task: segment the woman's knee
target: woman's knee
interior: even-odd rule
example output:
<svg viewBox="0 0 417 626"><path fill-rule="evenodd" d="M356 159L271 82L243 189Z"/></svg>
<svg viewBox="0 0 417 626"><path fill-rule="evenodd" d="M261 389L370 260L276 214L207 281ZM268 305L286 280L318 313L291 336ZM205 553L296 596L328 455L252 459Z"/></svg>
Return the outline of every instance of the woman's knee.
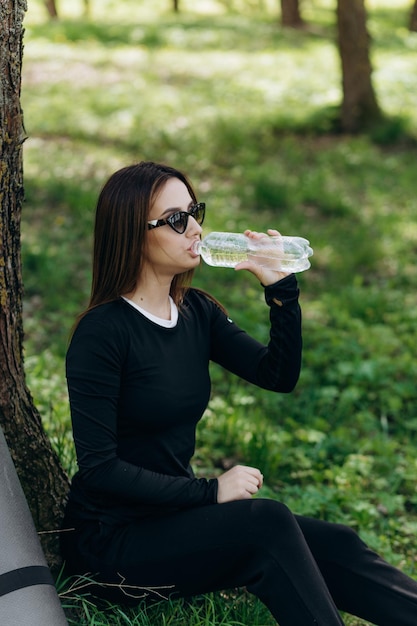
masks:
<svg viewBox="0 0 417 626"><path fill-rule="evenodd" d="M268 499L255 499L251 501L250 514L250 523L254 531L262 537L267 537L280 535L284 535L294 529L298 529L298 525L293 514L287 506L281 502Z"/></svg>

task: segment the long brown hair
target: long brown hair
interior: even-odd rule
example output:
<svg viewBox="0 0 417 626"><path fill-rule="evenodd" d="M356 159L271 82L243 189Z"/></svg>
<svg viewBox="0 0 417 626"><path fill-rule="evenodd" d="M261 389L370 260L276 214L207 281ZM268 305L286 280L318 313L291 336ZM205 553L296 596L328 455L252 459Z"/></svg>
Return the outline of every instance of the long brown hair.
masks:
<svg viewBox="0 0 417 626"><path fill-rule="evenodd" d="M194 202L198 201L195 193L186 176L177 169L162 164L151 162L142 162L122 168L115 172L104 185L98 199L95 218L92 281L91 295L87 309L81 314L80 318L91 309L101 304L115 300L123 294L134 290L141 269L144 249L147 244L146 238L148 217L152 204L166 182L171 178L177 178L185 184ZM170 294L177 305L181 304L185 291L189 287L194 272L191 270L175 276L172 282Z"/></svg>

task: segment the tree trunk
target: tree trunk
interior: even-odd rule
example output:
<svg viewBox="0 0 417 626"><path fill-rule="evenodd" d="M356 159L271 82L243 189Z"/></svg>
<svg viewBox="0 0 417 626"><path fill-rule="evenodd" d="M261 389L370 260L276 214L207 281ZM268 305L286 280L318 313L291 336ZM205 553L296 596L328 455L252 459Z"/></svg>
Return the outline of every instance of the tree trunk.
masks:
<svg viewBox="0 0 417 626"><path fill-rule="evenodd" d="M24 194L23 183L22 148L25 137L20 100L21 70L23 45L23 19L26 8L26 0L2 0L0 4L0 235L0 421L21 483L38 532L45 533L40 535L42 544L48 563L52 569L56 569L60 562L58 536L57 532L62 518L64 501L68 488L68 479L42 427L40 417L34 405L25 381L23 357L22 285L20 246L20 219Z"/></svg>
<svg viewBox="0 0 417 626"><path fill-rule="evenodd" d="M52 19L57 19L58 17L58 13L55 0L45 0L45 5L49 15Z"/></svg>
<svg viewBox="0 0 417 626"><path fill-rule="evenodd" d="M372 69L369 57L369 37L366 24L366 15L364 0L338 0L337 9L338 42L342 68L343 99L341 114L341 121L342 129L346 132L357 132L370 127L382 117L371 80Z"/></svg>
<svg viewBox="0 0 417 626"><path fill-rule="evenodd" d="M417 30L417 0L415 0L411 13L409 27L410 31L412 31L416 32Z"/></svg>
<svg viewBox="0 0 417 626"><path fill-rule="evenodd" d="M281 23L283 27L299 28L303 25L303 21L301 15L299 4L299 0L281 0Z"/></svg>
<svg viewBox="0 0 417 626"><path fill-rule="evenodd" d="M179 0L173 0L173 6L174 12L178 13L179 11Z"/></svg>
<svg viewBox="0 0 417 626"><path fill-rule="evenodd" d="M91 17L91 11L90 0L84 0L84 17L89 18Z"/></svg>

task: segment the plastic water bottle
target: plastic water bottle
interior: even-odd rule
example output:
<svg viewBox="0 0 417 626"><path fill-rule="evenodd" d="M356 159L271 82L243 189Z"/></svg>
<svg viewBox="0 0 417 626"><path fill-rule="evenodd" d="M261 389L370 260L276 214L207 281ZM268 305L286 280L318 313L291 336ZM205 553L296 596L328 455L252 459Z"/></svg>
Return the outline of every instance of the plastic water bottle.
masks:
<svg viewBox="0 0 417 626"><path fill-rule="evenodd" d="M208 265L216 267L226 267L233 268L240 262L248 260L253 261L261 266L278 271L294 273L306 270L311 266L309 259L313 252L309 241L301 237L285 236L270 236L259 239L254 239L238 233L218 232L212 232L201 241L197 241L193 247L194 253L199 254Z"/></svg>

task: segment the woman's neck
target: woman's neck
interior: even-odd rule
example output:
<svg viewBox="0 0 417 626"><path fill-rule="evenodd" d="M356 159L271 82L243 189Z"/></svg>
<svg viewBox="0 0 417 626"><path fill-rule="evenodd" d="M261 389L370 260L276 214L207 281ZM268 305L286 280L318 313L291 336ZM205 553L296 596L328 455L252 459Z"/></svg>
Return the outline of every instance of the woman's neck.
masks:
<svg viewBox="0 0 417 626"><path fill-rule="evenodd" d="M137 284L134 290L123 295L144 310L162 319L170 320L171 316L171 307L169 298L170 290L170 283L163 284L141 280Z"/></svg>

